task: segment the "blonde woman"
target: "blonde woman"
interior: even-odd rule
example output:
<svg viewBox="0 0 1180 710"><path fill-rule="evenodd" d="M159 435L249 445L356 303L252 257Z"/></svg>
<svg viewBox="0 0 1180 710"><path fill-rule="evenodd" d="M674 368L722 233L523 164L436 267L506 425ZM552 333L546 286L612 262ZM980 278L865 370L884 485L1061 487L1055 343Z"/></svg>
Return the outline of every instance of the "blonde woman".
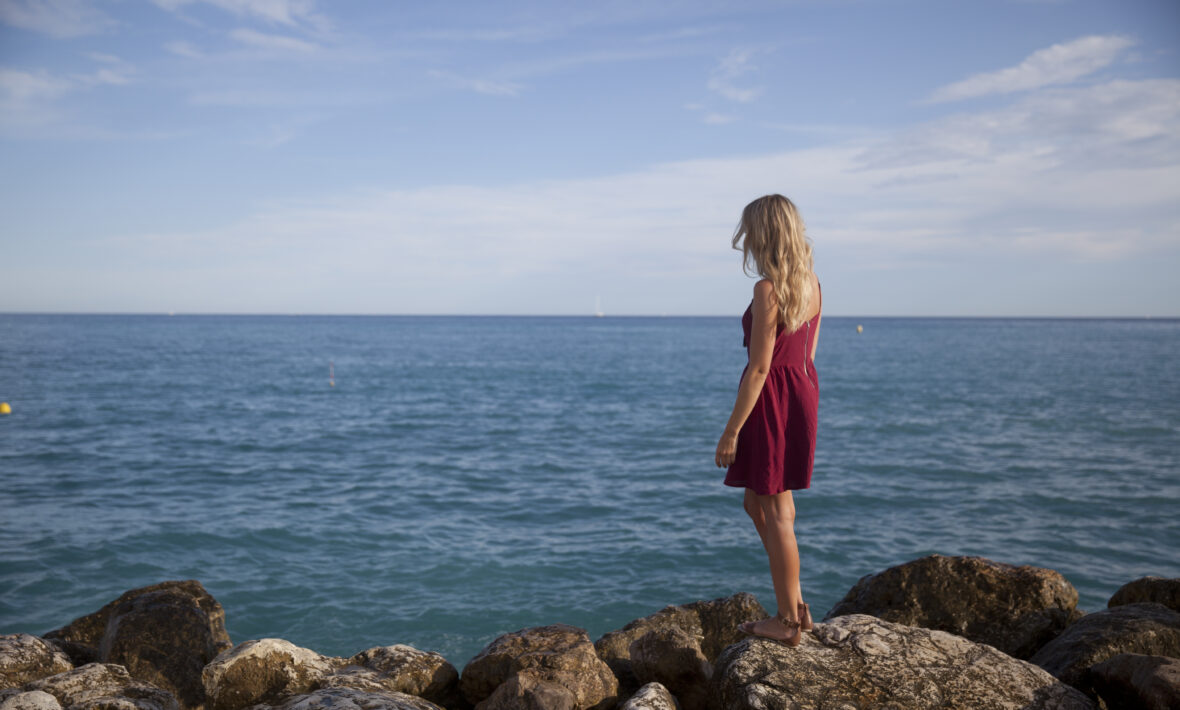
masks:
<svg viewBox="0 0 1180 710"><path fill-rule="evenodd" d="M808 606L802 599L799 556L793 527L795 512L792 490L809 488L813 464L818 406L818 379L813 360L818 340L822 301L818 278L814 275L811 244L794 203L778 194L761 197L746 206L731 245L743 252L743 270L748 274L751 266L761 279L754 285L753 301L741 318L749 361L742 374L734 408L716 449L715 460L718 467L729 467L723 484L745 488L744 505L767 551L778 610L774 617L740 625L742 632L770 638L792 647L800 644L803 631L813 628Z"/></svg>

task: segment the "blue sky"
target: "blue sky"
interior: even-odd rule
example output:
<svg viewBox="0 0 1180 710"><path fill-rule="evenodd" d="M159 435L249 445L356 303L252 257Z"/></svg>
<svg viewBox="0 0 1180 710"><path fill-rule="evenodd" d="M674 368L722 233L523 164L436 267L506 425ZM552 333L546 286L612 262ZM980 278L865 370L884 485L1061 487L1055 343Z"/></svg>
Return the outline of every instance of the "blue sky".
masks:
<svg viewBox="0 0 1180 710"><path fill-rule="evenodd" d="M607 314L741 314L753 288L728 244L742 206L759 195L778 191L794 199L808 224L829 315L1180 315L1180 5L1171 0L720 2L329 2L309 0L0 0L0 311L268 313L410 313L585 314L599 297Z"/></svg>

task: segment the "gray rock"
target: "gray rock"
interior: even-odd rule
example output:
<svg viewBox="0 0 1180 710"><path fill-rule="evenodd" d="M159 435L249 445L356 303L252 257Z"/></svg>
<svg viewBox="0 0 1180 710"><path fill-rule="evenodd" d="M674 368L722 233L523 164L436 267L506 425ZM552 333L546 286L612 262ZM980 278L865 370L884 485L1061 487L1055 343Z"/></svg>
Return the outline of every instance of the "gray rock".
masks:
<svg viewBox="0 0 1180 710"><path fill-rule="evenodd" d="M524 670L513 675L506 681L500 684L492 694L477 705L475 710L576 710L578 706L578 699L573 691L559 683L549 680L543 675L530 670Z"/></svg>
<svg viewBox="0 0 1180 710"><path fill-rule="evenodd" d="M1088 672L1090 684L1109 708L1144 708L1148 710L1168 710L1180 708L1180 659L1131 653L1119 654L1091 667Z"/></svg>
<svg viewBox="0 0 1180 710"><path fill-rule="evenodd" d="M320 689L307 693L291 695L274 704L261 704L253 706L252 710L445 710L431 702L415 696L394 691L364 691L351 688L336 687Z"/></svg>
<svg viewBox="0 0 1180 710"><path fill-rule="evenodd" d="M146 681L174 693L183 707L196 708L205 702L200 670L218 654L231 646L224 624L224 609L196 580L165 582L128 591L96 612L77 619L66 626L46 633L45 638L56 643L78 663L96 661L123 665L134 678Z"/></svg>
<svg viewBox="0 0 1180 710"><path fill-rule="evenodd" d="M1175 611L1180 612L1180 578L1165 578L1154 576L1147 576L1129 582L1118 589L1108 602L1108 608L1133 603L1152 602L1164 605Z"/></svg>
<svg viewBox="0 0 1180 710"><path fill-rule="evenodd" d="M594 643L599 655L610 667L620 681L620 690L623 695L630 695L642 684L631 669L630 646L635 640L653 630L671 628L677 628L699 639L702 654L709 662L716 658L724 648L741 639L744 635L736 628L741 622L763 619L769 615L752 594L742 592L731 596L681 605L669 605L651 615L633 620L620 629L606 633Z"/></svg>
<svg viewBox="0 0 1180 710"><path fill-rule="evenodd" d="M494 640L464 667L460 680L460 687L468 702L477 705L491 695L514 675L526 670L532 672L534 680L562 686L573 694L576 710L607 710L614 707L618 694L618 682L608 666L598 656L584 629L564 624L528 628L503 635Z"/></svg>
<svg viewBox="0 0 1180 710"><path fill-rule="evenodd" d="M640 683L658 682L675 696L685 710L708 710L709 685L713 672L713 667L703 654L698 638L676 627L652 630L635 640L630 647L632 670Z"/></svg>
<svg viewBox="0 0 1180 710"><path fill-rule="evenodd" d="M1090 667L1121 653L1128 653L1180 657L1180 613L1156 603L1134 603L1114 607L1086 615L1041 649L1030 660L1048 671L1061 680L1082 690L1093 697L1098 695L1091 685L1087 671Z"/></svg>
<svg viewBox="0 0 1180 710"><path fill-rule="evenodd" d="M123 666L115 664L91 663L62 673L29 682L22 686L22 691L42 691L54 697L64 710L178 710L179 706L175 697L169 692L150 683L133 678Z"/></svg>
<svg viewBox="0 0 1180 710"><path fill-rule="evenodd" d="M283 700L286 696L310 692L318 688L324 678L347 664L344 658L328 657L278 638L265 638L244 642L220 654L203 668L202 679L209 710L236 710L258 704L274 704Z"/></svg>
<svg viewBox="0 0 1180 710"><path fill-rule="evenodd" d="M0 710L62 710L60 703L53 695L40 690L14 693L0 702Z"/></svg>
<svg viewBox="0 0 1180 710"><path fill-rule="evenodd" d="M57 647L32 634L18 633L16 634L0 635L0 688L7 688L20 685L28 681L71 670L74 666L66 654Z"/></svg>
<svg viewBox="0 0 1180 710"><path fill-rule="evenodd" d="M325 687L361 687L351 679L362 679L371 686L419 696L451 710L456 710L468 706L459 689L459 672L441 654L420 650L405 644L378 646L359 652L348 660L349 666L338 670L323 681Z"/></svg>
<svg viewBox="0 0 1180 710"><path fill-rule="evenodd" d="M913 709L958 707L985 710L1005 708L1070 710L1096 708L1092 700L1031 663L1010 657L990 645L977 643L947 632L894 623L861 613L839 616L826 623L816 623L813 632L804 634L799 646L791 647L753 636L727 648L716 661L711 691L712 707L733 710L780 708L874 708Z"/></svg>
<svg viewBox="0 0 1180 710"><path fill-rule="evenodd" d="M650 682L644 685L621 706L619 710L680 710L680 706L675 698L666 687L657 682Z"/></svg>
<svg viewBox="0 0 1180 710"><path fill-rule="evenodd" d="M977 642L989 644L1014 657L1026 659L1084 613L1076 609L1078 598L1077 590L1059 573L1051 569L1006 564L975 556L947 556L932 554L861 578L824 617L826 621L845 614L860 613L873 615L887 621L950 632Z"/></svg>

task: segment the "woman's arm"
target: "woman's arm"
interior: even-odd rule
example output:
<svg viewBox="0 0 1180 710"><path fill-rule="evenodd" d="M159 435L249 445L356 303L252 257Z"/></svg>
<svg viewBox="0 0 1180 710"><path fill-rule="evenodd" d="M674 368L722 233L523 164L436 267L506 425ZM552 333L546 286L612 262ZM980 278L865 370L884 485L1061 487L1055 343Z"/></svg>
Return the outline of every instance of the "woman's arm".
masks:
<svg viewBox="0 0 1180 710"><path fill-rule="evenodd" d="M717 446L715 461L718 467L728 467L735 459L738 434L755 406L769 372L777 332L778 310L772 284L767 280L761 280L754 285L749 362L741 382L732 414Z"/></svg>

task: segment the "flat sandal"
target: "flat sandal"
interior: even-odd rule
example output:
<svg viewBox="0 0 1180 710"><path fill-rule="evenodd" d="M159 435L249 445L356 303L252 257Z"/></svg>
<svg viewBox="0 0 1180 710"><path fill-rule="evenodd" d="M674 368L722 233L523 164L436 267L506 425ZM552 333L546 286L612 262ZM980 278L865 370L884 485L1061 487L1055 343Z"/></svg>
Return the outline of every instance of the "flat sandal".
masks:
<svg viewBox="0 0 1180 710"><path fill-rule="evenodd" d="M798 630L786 639L781 639L756 633L753 629L754 622L744 622L738 626L739 630L744 633L773 641L785 646L792 647L798 646L801 642L802 638L802 632L799 620L791 620L784 618L780 612L773 617L789 631L792 629Z"/></svg>

